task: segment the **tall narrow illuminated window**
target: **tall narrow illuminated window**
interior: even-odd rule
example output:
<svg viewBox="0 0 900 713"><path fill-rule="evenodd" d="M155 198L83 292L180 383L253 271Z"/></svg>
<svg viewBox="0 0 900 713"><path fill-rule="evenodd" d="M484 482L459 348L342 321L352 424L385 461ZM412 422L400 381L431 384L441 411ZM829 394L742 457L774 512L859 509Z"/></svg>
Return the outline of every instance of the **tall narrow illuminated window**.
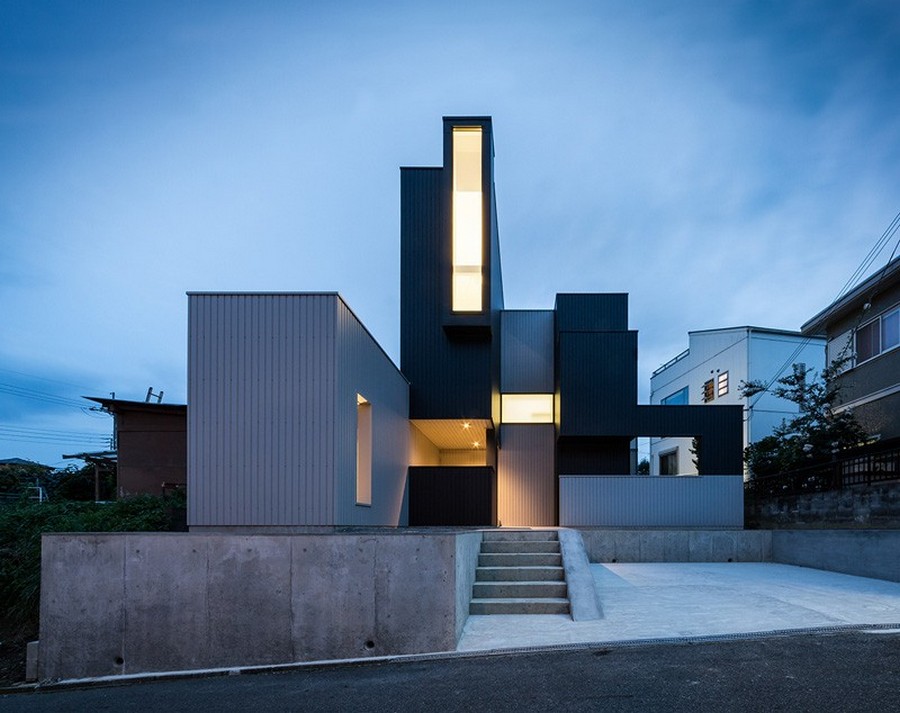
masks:
<svg viewBox="0 0 900 713"><path fill-rule="evenodd" d="M371 405L362 395L357 394L356 488L356 504L361 505L371 505L372 499L372 426Z"/></svg>
<svg viewBox="0 0 900 713"><path fill-rule="evenodd" d="M481 312L483 308L482 290L483 284L483 204L482 181L482 132L480 127L454 127L453 132L452 244L452 311L457 312Z"/></svg>

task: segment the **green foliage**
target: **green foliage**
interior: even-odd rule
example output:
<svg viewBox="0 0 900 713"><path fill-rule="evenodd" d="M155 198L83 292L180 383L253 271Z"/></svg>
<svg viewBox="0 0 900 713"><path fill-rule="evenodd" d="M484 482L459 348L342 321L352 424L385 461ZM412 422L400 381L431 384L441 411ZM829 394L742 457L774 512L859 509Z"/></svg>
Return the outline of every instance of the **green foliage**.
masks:
<svg viewBox="0 0 900 713"><path fill-rule="evenodd" d="M689 451L692 456L692 463L698 475L701 474L701 438L697 437L693 437Z"/></svg>
<svg viewBox="0 0 900 713"><path fill-rule="evenodd" d="M637 475L650 475L650 461L646 458L642 458L637 466Z"/></svg>
<svg viewBox="0 0 900 713"><path fill-rule="evenodd" d="M27 464L6 464L0 465L0 493L11 493L15 494L25 492L27 488L32 487L37 483L42 484L48 472L48 468L38 464L25 463Z"/></svg>
<svg viewBox="0 0 900 713"><path fill-rule="evenodd" d="M80 468L73 466L53 472L47 476L45 487L51 500L95 501L95 474L93 465L88 464ZM112 500L115 495L115 473L108 470L101 470L99 475L100 485L100 500Z"/></svg>
<svg viewBox="0 0 900 713"><path fill-rule="evenodd" d="M835 412L834 408L839 404L840 385L836 378L840 373L846 360L834 362L823 371L819 379L810 378L811 370L795 364L791 374L778 380L777 386L768 390L774 395L796 404L799 410L795 417L785 420L773 430L773 434L746 448L744 455L748 468L753 476L779 473L830 459L836 451L862 444L868 437L850 409ZM741 383L741 393L750 398L767 390L765 385L758 381Z"/></svg>
<svg viewBox="0 0 900 713"><path fill-rule="evenodd" d="M24 622L37 622L39 600L41 536L45 533L66 532L125 532L170 530L173 517L173 508L183 507L184 495L163 497L143 495L110 503L62 501L38 503L24 497L14 504L0 509L0 615Z"/></svg>

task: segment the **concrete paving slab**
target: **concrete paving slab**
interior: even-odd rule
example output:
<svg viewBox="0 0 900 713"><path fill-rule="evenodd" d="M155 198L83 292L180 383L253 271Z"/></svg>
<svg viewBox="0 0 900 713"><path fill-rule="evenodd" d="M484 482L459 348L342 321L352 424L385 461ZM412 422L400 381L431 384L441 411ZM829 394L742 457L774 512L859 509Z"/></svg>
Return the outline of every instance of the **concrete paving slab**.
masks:
<svg viewBox="0 0 900 713"><path fill-rule="evenodd" d="M773 563L612 563L590 565L603 612L604 619L578 622L565 615L471 615L457 647L460 652L552 645L737 634L852 625L900 624L900 583Z"/></svg>

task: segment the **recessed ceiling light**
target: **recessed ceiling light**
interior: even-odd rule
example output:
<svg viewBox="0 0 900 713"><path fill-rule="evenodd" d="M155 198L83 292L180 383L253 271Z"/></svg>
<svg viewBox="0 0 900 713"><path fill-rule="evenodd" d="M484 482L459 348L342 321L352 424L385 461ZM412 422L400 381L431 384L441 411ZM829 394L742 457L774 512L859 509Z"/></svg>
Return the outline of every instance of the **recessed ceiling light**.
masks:
<svg viewBox="0 0 900 713"><path fill-rule="evenodd" d="M463 424L463 428L464 430L468 430L471 426L472 425L468 422L464 422Z"/></svg>

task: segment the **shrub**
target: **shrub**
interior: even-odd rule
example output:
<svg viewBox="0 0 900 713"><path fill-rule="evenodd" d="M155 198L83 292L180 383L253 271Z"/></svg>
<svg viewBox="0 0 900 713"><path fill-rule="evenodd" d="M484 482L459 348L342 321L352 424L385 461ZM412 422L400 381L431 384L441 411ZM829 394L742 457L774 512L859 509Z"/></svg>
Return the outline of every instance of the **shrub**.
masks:
<svg viewBox="0 0 900 713"><path fill-rule="evenodd" d="M0 615L25 624L37 623L39 603L41 535L45 533L66 532L116 532L163 531L172 529L173 509L184 506L183 494L163 497L144 495L108 503L61 501L40 503L23 498L11 505L0 509Z"/></svg>

